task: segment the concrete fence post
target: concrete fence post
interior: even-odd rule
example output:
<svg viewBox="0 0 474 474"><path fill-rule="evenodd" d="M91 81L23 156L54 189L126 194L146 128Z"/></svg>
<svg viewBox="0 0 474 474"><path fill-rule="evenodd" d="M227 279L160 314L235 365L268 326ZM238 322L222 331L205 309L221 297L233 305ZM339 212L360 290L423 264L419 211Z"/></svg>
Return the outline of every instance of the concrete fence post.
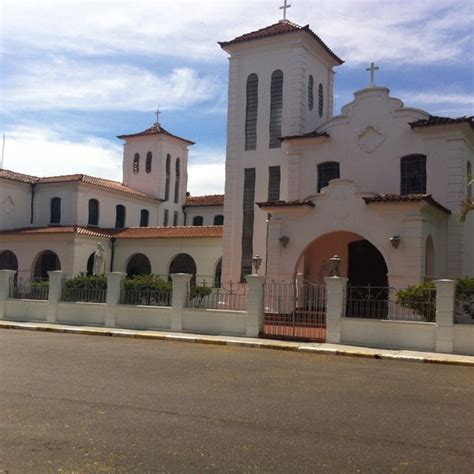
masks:
<svg viewBox="0 0 474 474"><path fill-rule="evenodd" d="M346 287L348 278L336 277L325 277L326 289L326 342L329 343L339 344L341 341L341 320L344 316L345 310L345 301Z"/></svg>
<svg viewBox="0 0 474 474"><path fill-rule="evenodd" d="M55 323L57 318L57 305L61 300L62 296L63 282L65 274L63 271L48 271L49 280L48 301L47 323Z"/></svg>
<svg viewBox="0 0 474 474"><path fill-rule="evenodd" d="M436 288L436 352L451 353L453 352L453 333L455 302L455 289L456 283L454 280L443 279L434 281Z"/></svg>
<svg viewBox="0 0 474 474"><path fill-rule="evenodd" d="M245 277L248 285L247 306L246 333L246 337L258 337L264 326L264 289L265 277L260 275L252 274Z"/></svg>
<svg viewBox="0 0 474 474"><path fill-rule="evenodd" d="M107 274L107 287L106 304L107 304L105 316L105 326L111 327L115 327L115 318L116 306L120 303L123 286L124 281L127 273L119 272L111 272Z"/></svg>
<svg viewBox="0 0 474 474"><path fill-rule="evenodd" d="M190 283L192 276L191 274L181 273L171 274L173 286L172 297L172 311L171 330L178 332L182 331L182 312L185 307L190 287Z"/></svg>
<svg viewBox="0 0 474 474"><path fill-rule="evenodd" d="M13 279L16 272L13 270L0 270L0 320L5 318L5 300L9 298L10 287L12 279Z"/></svg>

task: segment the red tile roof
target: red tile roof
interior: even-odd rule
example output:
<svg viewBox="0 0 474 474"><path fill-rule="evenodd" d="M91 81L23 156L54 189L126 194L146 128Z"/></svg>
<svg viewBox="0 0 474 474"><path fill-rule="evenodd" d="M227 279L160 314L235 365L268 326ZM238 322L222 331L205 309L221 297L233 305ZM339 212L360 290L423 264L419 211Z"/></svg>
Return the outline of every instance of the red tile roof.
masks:
<svg viewBox="0 0 474 474"><path fill-rule="evenodd" d="M298 200L290 201L283 201L279 200L281 201L276 201L258 202L256 203L260 208L265 207L263 208L280 207L303 207L301 206L315 207L315 204L311 201L302 201Z"/></svg>
<svg viewBox="0 0 474 474"><path fill-rule="evenodd" d="M32 184L47 184L56 183L79 182L112 190L121 192L140 197L156 200L158 199L139 191L124 185L119 182L101 178L80 174L44 177L38 177L22 174L7 170L0 170L0 178L4 178Z"/></svg>
<svg viewBox="0 0 474 474"><path fill-rule="evenodd" d="M279 137L280 142L281 141L298 139L302 139L317 138L321 137L325 138L329 138L329 134L326 132L318 132L315 131L304 134L296 135Z"/></svg>
<svg viewBox="0 0 474 474"><path fill-rule="evenodd" d="M224 49L228 46L232 45L280 35L302 31L307 33L339 64L345 63L310 29L309 25L300 26L287 20L282 20L277 23L261 29L240 36L233 39L234 40L219 42L218 44Z"/></svg>
<svg viewBox="0 0 474 474"><path fill-rule="evenodd" d="M195 142L186 139L173 134L168 131L159 125L153 125L153 126L143 131L132 134L128 134L117 136L117 138L121 139L125 139L133 137L138 137L142 136L155 135L163 134L177 139L185 142L189 144L189 145L193 145Z"/></svg>
<svg viewBox="0 0 474 474"><path fill-rule="evenodd" d="M75 226L49 226L47 227L32 227L22 228L0 231L0 235L16 235L71 234L106 238L115 237L119 239L138 239L161 238L190 238L223 237L223 226L203 226L169 227L149 227L135 228L115 229Z"/></svg>
<svg viewBox="0 0 474 474"><path fill-rule="evenodd" d="M388 203L411 202L419 202L424 201L436 207L446 213L451 214L450 210L446 208L434 199L431 194L410 194L406 195L386 194L379 194L381 195L366 197L363 198L366 204L377 203Z"/></svg>
<svg viewBox="0 0 474 474"><path fill-rule="evenodd" d="M224 195L204 195L202 196L188 196L186 199L186 206L189 207L219 206L223 206L224 202Z"/></svg>
<svg viewBox="0 0 474 474"><path fill-rule="evenodd" d="M467 123L474 129L474 116L469 117L465 116L456 118L445 117L435 116L431 116L427 119L421 119L414 122L408 123L413 130L413 128L433 126L446 125L462 123Z"/></svg>
<svg viewBox="0 0 474 474"><path fill-rule="evenodd" d="M39 178L38 178L34 176L23 174L8 170L0 170L0 178L8 179L10 180L17 181L30 184L36 183Z"/></svg>

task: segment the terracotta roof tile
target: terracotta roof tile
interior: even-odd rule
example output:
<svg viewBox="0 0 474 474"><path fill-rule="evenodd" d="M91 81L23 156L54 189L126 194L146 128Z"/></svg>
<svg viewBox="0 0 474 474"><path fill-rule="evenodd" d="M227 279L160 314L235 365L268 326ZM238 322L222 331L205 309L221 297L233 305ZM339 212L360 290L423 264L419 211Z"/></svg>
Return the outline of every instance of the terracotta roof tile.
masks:
<svg viewBox="0 0 474 474"><path fill-rule="evenodd" d="M282 20L277 23L261 29L237 37L232 40L217 43L224 49L228 46L232 45L280 35L302 31L308 33L339 65L345 63L310 29L309 25L300 26L287 20Z"/></svg>
<svg viewBox="0 0 474 474"><path fill-rule="evenodd" d="M219 206L223 206L224 202L224 195L204 195L202 196L188 196L186 199L186 206L189 207Z"/></svg>
<svg viewBox="0 0 474 474"><path fill-rule="evenodd" d="M173 134L168 131L162 127L158 125L153 125L153 126L143 131L132 134L125 134L116 137L120 139L125 139L133 137L138 137L142 136L155 135L163 134L180 140L185 142L191 145L193 145L195 142L186 139Z"/></svg>
<svg viewBox="0 0 474 474"><path fill-rule="evenodd" d="M431 116L427 119L421 119L414 122L408 123L413 130L413 128L444 125L463 123L468 123L470 126L474 128L474 116L469 117L465 116L456 118L445 117L435 116Z"/></svg>
<svg viewBox="0 0 474 474"><path fill-rule="evenodd" d="M302 139L317 138L321 137L325 138L329 138L329 134L326 132L318 132L315 131L304 134L296 135L279 137L280 142L281 141L298 139Z"/></svg>
<svg viewBox="0 0 474 474"><path fill-rule="evenodd" d="M281 201L275 201L259 202L255 203L260 207L268 208L277 207L301 207L305 206L310 207L315 207L315 205L312 201L306 200L308 201L293 200L295 201L283 201L279 200Z"/></svg>
<svg viewBox="0 0 474 474"><path fill-rule="evenodd" d="M363 198L366 204L377 203L388 203L411 202L418 202L425 201L441 210L446 213L451 214L450 210L446 208L434 199L431 194L410 194L406 195L388 194L381 194L376 196L365 197Z"/></svg>
<svg viewBox="0 0 474 474"><path fill-rule="evenodd" d="M8 170L0 170L0 178L2 178L25 183L32 184L38 181L39 178L34 176L23 174Z"/></svg>
<svg viewBox="0 0 474 474"><path fill-rule="evenodd" d="M46 226L44 227L30 227L13 229L0 231L0 235L30 235L73 234L96 237L101 237L105 238L114 237L118 239L137 239L160 238L204 238L208 237L212 238L217 237L219 238L223 236L223 226L199 226L165 227L147 227L135 228L115 229L75 226Z"/></svg>

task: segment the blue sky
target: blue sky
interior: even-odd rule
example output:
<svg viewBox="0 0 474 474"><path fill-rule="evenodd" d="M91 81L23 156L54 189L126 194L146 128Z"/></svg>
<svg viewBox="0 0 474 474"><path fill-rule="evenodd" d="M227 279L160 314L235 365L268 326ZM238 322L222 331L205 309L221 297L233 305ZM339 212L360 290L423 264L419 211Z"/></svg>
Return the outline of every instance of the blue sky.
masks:
<svg viewBox="0 0 474 474"><path fill-rule="evenodd" d="M225 0L82 1L4 0L1 7L0 82L1 97L0 132L6 134L4 168L37 175L52 175L80 172L120 180L122 144L115 135L143 130L154 122L153 110L160 104L162 125L174 133L197 142L190 150L189 189L193 195L223 192L226 124L227 58L217 43L274 23L281 19L280 0L241 1ZM352 98L352 92L368 84L367 66L374 60L379 67L376 83L390 88L393 96L401 98L407 105L422 108L433 114L451 116L474 115L474 0L353 1L339 0L292 0L288 18L301 25L308 24L346 63L336 71L336 112Z"/></svg>

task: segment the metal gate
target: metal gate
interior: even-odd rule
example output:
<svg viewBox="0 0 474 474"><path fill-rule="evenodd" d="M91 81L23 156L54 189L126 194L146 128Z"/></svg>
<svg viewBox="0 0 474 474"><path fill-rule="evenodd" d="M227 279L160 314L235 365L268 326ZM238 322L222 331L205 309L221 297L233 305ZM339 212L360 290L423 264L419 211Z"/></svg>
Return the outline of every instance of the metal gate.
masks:
<svg viewBox="0 0 474 474"><path fill-rule="evenodd" d="M326 335L326 290L325 285L315 284L307 281L296 279L295 281L285 282L270 281L265 284L265 296L264 300L265 308L264 326L263 337L283 339L324 342Z"/></svg>

